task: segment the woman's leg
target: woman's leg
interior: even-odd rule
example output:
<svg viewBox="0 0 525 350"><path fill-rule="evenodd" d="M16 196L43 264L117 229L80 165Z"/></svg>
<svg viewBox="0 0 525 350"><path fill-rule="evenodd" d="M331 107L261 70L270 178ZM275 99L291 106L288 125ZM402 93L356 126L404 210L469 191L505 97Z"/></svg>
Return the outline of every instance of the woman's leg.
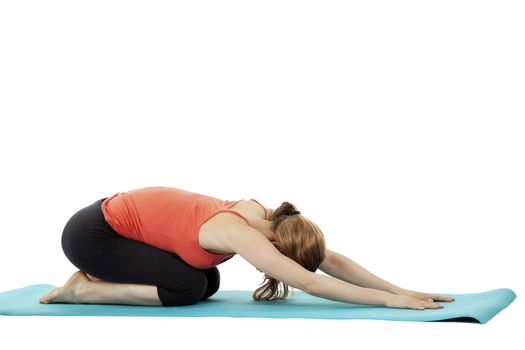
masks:
<svg viewBox="0 0 525 350"><path fill-rule="evenodd" d="M138 305L162 305L166 306L189 305L206 298L216 292L219 282L219 274L216 268L201 270L192 267L175 254L154 247L147 244L122 237L115 232L103 218L99 201L77 212L67 223L62 236L62 246L65 254L72 263L82 271L102 280L96 282L90 281L83 272L75 273L64 286L54 290L41 299L46 302L112 303Z"/></svg>
<svg viewBox="0 0 525 350"><path fill-rule="evenodd" d="M208 281L207 288L203 296L200 300L204 300L216 293L219 288L220 284L220 275L218 270L215 266L213 268L202 270L206 276ZM135 291L140 295L137 297L141 297L149 291L151 294L149 299L154 299L153 304L158 298L157 291L155 286L155 290L151 292L151 288L139 288ZM88 274L84 274L89 278L90 282L108 282ZM144 286L142 285L134 285L137 286Z"/></svg>
<svg viewBox="0 0 525 350"><path fill-rule="evenodd" d="M53 289L52 291L40 298L40 303L77 303L100 304L113 304L134 305L157 306L163 306L157 292L157 286L153 285L134 284L116 283L99 280L95 282L89 279L83 271L76 271L62 287Z"/></svg>
<svg viewBox="0 0 525 350"><path fill-rule="evenodd" d="M219 288L220 284L220 276L219 271L217 267L213 267L211 268L202 270L204 273L207 279L207 286L206 290L204 294L200 300L204 300L216 293Z"/></svg>
<svg viewBox="0 0 525 350"><path fill-rule="evenodd" d="M191 267L176 255L140 242L121 237L111 236L103 242L97 243L97 251L88 251L82 254L65 249L72 263L81 270L73 275L64 286L53 291L47 298L43 297L42 302L57 302L111 304L173 306L193 304L214 293L218 288L218 272L212 273L213 269L201 270ZM95 277L99 281L92 281L87 277L86 272ZM213 279L209 289L207 274Z"/></svg>
<svg viewBox="0 0 525 350"><path fill-rule="evenodd" d="M40 299L41 303L55 303L59 302L68 303L112 304L162 306L163 304L159 297L157 286L153 285L108 282L85 273L81 271L77 271L70 278L63 287L57 288ZM208 280L207 288L200 300L205 300L215 293L219 289L220 279L219 270L215 267L203 271ZM170 298L175 299L176 295Z"/></svg>
<svg viewBox="0 0 525 350"><path fill-rule="evenodd" d="M104 280L95 277L89 274L86 274L88 278L92 281L102 281Z"/></svg>

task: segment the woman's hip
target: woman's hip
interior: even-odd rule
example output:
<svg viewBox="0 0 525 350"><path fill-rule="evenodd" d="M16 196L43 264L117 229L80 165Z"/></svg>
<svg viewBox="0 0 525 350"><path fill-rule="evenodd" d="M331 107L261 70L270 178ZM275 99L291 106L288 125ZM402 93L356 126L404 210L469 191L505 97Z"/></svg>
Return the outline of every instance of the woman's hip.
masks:
<svg viewBox="0 0 525 350"><path fill-rule="evenodd" d="M116 231L108 224L103 215L101 208L101 203L106 198L102 198L95 201L91 204L77 211L67 222L64 227L61 239L62 248L66 256L73 264L86 259L90 260L96 258L97 255L104 254L105 248L110 245L110 241L116 237L120 237Z"/></svg>

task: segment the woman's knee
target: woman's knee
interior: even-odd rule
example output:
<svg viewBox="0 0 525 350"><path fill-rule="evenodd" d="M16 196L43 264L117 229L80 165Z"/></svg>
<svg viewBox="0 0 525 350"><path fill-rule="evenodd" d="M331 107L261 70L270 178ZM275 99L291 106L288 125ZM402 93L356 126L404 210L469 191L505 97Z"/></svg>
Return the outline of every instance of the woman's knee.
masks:
<svg viewBox="0 0 525 350"><path fill-rule="evenodd" d="M194 275L191 279L187 279L183 281L178 281L169 286L170 287L157 286L158 294L163 306L181 306L194 304L203 298L206 292L208 283L206 276L202 273Z"/></svg>
<svg viewBox="0 0 525 350"><path fill-rule="evenodd" d="M209 269L203 270L203 271L207 279L207 286L206 290L204 294L201 298L200 300L204 300L208 298L217 292L219 288L220 284L220 275L219 271L217 267L214 267Z"/></svg>
<svg viewBox="0 0 525 350"><path fill-rule="evenodd" d="M160 286L157 287L160 300L164 306L178 306L191 305L208 298L218 291L220 284L220 275L219 271L215 266L213 268L202 270L192 276L184 281L178 281L167 288Z"/></svg>

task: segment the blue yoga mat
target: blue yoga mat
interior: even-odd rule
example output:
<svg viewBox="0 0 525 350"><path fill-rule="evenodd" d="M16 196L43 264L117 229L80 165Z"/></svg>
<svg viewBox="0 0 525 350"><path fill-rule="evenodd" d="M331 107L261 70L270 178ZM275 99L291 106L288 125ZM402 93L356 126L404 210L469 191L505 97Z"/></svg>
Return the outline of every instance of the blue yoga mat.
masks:
<svg viewBox="0 0 525 350"><path fill-rule="evenodd" d="M0 315L25 316L29 315L62 316L141 316L164 317L241 317L264 318L301 318L324 319L367 319L413 321L449 321L486 323L507 306L517 297L511 289L502 288L480 293L468 294L440 294L455 297L455 302L442 302L445 308L420 310L399 309L343 303L316 297L303 292L296 290L285 300L255 302L251 296L252 292L245 290L220 290L209 299L190 306L163 307L159 306L138 306L99 304L39 304L39 298L56 287L48 284L37 284L0 293Z"/></svg>

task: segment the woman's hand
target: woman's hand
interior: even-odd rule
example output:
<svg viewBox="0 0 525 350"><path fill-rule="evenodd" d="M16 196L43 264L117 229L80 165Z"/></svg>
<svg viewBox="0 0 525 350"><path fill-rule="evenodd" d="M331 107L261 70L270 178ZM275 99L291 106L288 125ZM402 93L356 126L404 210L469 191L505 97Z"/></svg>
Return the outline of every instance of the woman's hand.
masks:
<svg viewBox="0 0 525 350"><path fill-rule="evenodd" d="M439 301L450 302L454 301L454 298L446 296L442 296L431 294L402 289L398 290L395 294L402 295L413 297L417 299L429 301Z"/></svg>
<svg viewBox="0 0 525 350"><path fill-rule="evenodd" d="M406 295L391 294L385 302L385 306L391 308L405 308L418 310L443 308L443 306L428 299L427 300L423 300L412 296Z"/></svg>

